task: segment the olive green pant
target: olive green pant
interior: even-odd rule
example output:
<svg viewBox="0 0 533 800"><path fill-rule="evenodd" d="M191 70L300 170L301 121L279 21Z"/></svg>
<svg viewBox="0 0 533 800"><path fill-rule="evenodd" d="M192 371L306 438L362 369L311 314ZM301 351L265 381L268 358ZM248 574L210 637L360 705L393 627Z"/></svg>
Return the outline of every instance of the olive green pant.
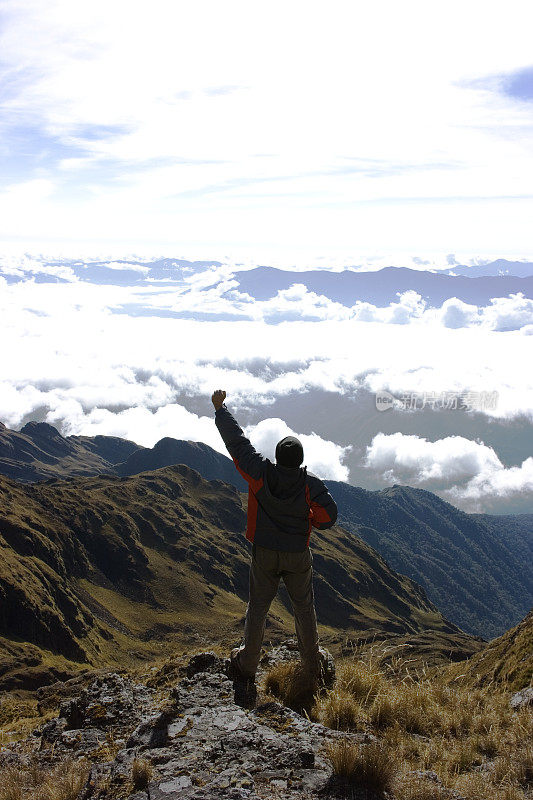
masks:
<svg viewBox="0 0 533 800"><path fill-rule="evenodd" d="M313 589L312 553L308 547L302 552L287 552L268 549L253 543L249 577L249 600L245 617L244 644L240 647L236 657L239 668L244 675L253 676L258 668L267 614L278 589L280 578L283 579L293 607L296 634L302 665L313 673L318 670L320 665L319 644Z"/></svg>

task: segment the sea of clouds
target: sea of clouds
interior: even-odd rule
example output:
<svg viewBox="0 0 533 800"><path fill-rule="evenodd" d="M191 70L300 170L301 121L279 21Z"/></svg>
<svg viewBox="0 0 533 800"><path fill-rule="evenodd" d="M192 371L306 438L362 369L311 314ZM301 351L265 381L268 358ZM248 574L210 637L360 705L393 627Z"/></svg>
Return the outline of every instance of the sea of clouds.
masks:
<svg viewBox="0 0 533 800"><path fill-rule="evenodd" d="M431 309L416 291L408 291L384 309L363 301L348 307L315 293L298 283L263 302L240 292L228 264L185 274L181 282L134 285L97 285L78 279L68 264L47 265L46 271L65 282L41 283L34 278L43 268L39 260L26 259L25 264L5 263L1 272L19 278L14 284L0 277L0 312L3 353L0 383L0 420L15 430L32 418L55 424L63 434L116 435L150 447L164 436L202 441L225 453L208 402L214 388L227 390L229 407L244 418L253 409L261 418L243 426L256 447L272 458L277 440L291 432L303 440L308 468L326 479L349 480L353 442L325 436L302 407L301 430L268 411L282 397L331 391L349 400L385 389L393 393L483 390L499 392L497 406L484 412L494 425L511 425L515 419L533 419L533 375L530 368L533 327L533 302L520 294L492 299L489 306L477 307L453 298ZM433 442L423 435L379 432L365 443L360 465L378 484L405 483L430 489L467 510L490 510L496 500L531 503L533 490L533 457L507 467L491 446L464 435L445 436ZM126 266L117 260L106 265L119 273Z"/></svg>

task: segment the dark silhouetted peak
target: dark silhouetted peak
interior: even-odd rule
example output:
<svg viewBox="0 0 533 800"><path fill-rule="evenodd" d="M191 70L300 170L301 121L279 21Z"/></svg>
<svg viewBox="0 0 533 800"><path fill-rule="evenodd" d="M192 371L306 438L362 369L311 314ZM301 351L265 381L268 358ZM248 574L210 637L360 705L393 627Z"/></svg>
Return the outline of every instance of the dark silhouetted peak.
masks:
<svg viewBox="0 0 533 800"><path fill-rule="evenodd" d="M113 436L97 435L93 437L76 435L67 437L69 441L77 444L84 450L96 455L110 464L110 466L123 461L139 448L139 445L134 442Z"/></svg>
<svg viewBox="0 0 533 800"><path fill-rule="evenodd" d="M143 472L177 464L186 464L192 469L197 471L205 478L209 480L220 480L232 484L242 491L247 490L247 485L237 471L231 459L201 442L180 440L169 437L164 437L155 444L153 448L140 448L130 455L124 462L115 464L114 469L118 475L123 476L136 474Z"/></svg>
<svg viewBox="0 0 533 800"><path fill-rule="evenodd" d="M170 437L164 437L155 444L152 451L156 452L177 451L181 449L177 440Z"/></svg>
<svg viewBox="0 0 533 800"><path fill-rule="evenodd" d="M63 439L63 438L57 429L48 423L31 421L24 426L21 430L21 433L31 437L50 438L58 438Z"/></svg>

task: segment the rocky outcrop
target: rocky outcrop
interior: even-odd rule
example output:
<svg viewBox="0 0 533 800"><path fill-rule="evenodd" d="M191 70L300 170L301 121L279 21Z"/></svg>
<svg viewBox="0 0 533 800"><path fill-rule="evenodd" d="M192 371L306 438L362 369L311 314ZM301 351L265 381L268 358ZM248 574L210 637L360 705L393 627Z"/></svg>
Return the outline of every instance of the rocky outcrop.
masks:
<svg viewBox="0 0 533 800"><path fill-rule="evenodd" d="M331 730L274 701L262 702L252 710L245 710L234 702L234 686L227 676L229 662L211 653L199 653L182 667L182 675L163 702L156 690L117 673L100 675L76 697L62 703L59 715L34 732L36 757L48 763L53 759L88 757L93 763L80 800L105 800L117 796L138 800L184 800L192 799L282 797L305 798L327 787L332 778L332 767L324 752L325 744L334 738L347 735L355 741L370 741L374 738L367 734L346 734ZM27 745L0 754L0 764L22 764L30 758ZM132 782L132 764L138 760L151 764L146 785L142 788ZM280 655L274 652L269 663L275 663ZM109 742L115 749L110 759ZM289 642L285 653L294 651Z"/></svg>

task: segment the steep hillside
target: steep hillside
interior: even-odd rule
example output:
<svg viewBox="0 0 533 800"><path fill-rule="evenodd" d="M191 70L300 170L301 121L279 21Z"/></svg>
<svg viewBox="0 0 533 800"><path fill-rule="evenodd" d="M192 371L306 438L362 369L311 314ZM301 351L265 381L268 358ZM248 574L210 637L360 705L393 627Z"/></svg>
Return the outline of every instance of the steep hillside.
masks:
<svg viewBox="0 0 533 800"><path fill-rule="evenodd" d="M449 668L449 673L456 679L460 676L460 681L471 686L483 687L494 683L499 684L512 691L518 691L532 684L533 680L533 611L531 611L520 623L486 645L482 650L471 657L459 667L455 665Z"/></svg>
<svg viewBox="0 0 533 800"><path fill-rule="evenodd" d="M0 633L4 665L0 672L9 672L30 645L72 661L93 664L124 662L124 658L157 655L164 641L184 642L199 634L227 642L240 640L248 590L249 543L244 539L245 515L241 496L231 484L206 480L184 464L125 478L105 476L22 485L5 478L0 478ZM314 533L313 542L317 615L326 641L337 642L350 638L419 633L425 630L457 638L459 650L473 652L480 646L440 615L418 584L392 571L384 560L363 541L337 526L328 531ZM291 604L284 590L273 604L267 638L293 631Z"/></svg>
<svg viewBox="0 0 533 800"><path fill-rule="evenodd" d="M413 578L425 588L430 598L444 613L464 630L488 639L500 634L528 612L533 603L533 529L529 525L530 515L518 515L509 533L496 516L466 514L427 490L397 485L378 491L369 491L337 482L327 482L339 506L339 523L355 533L382 554L394 569Z"/></svg>
<svg viewBox="0 0 533 800"><path fill-rule="evenodd" d="M533 543L533 514L509 514L501 515L479 514L468 515L475 520L485 524L505 541L516 555L523 560L523 564L526 565L531 562Z"/></svg>

